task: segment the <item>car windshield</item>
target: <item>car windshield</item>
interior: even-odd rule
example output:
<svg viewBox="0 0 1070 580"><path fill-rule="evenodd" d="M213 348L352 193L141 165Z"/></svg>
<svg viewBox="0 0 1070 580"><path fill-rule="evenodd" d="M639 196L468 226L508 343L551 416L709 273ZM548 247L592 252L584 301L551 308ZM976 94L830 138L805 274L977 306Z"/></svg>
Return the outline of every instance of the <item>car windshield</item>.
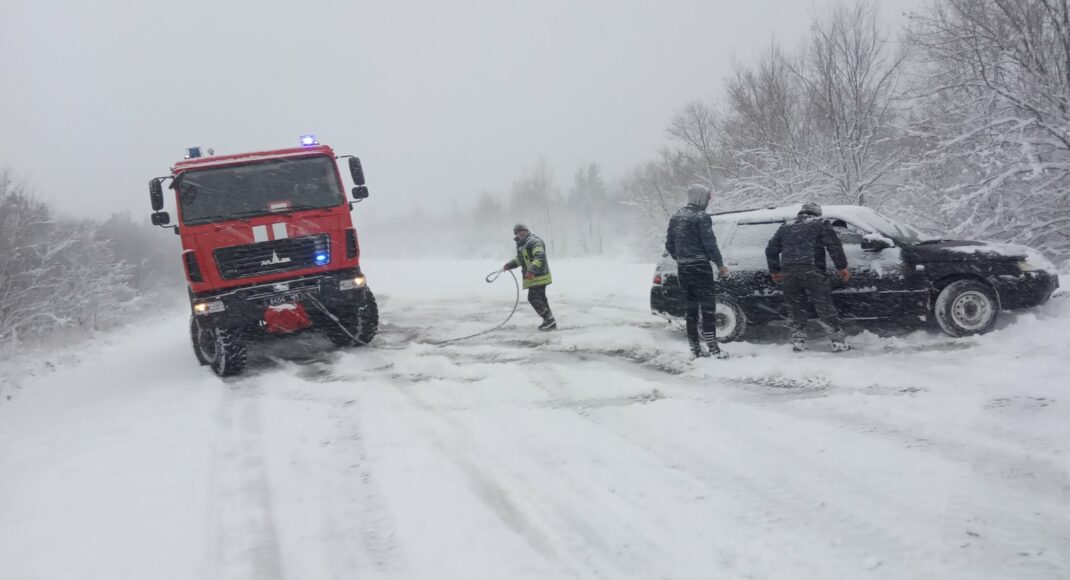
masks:
<svg viewBox="0 0 1070 580"><path fill-rule="evenodd" d="M912 226L886 217L880 214L873 213L884 221L875 225L878 232L903 243L910 244L916 244L930 239L930 236L923 233Z"/></svg>
<svg viewBox="0 0 1070 580"><path fill-rule="evenodd" d="M205 223L293 210L326 208L341 204L344 200L333 159L324 156L274 160L244 165L193 170L182 174L176 181L179 203L183 222L187 224Z"/></svg>
<svg viewBox="0 0 1070 580"><path fill-rule="evenodd" d="M867 232L876 232L903 244L916 244L930 239L930 237L911 226L883 215L867 208L861 207L839 207L836 212L836 216L841 218Z"/></svg>

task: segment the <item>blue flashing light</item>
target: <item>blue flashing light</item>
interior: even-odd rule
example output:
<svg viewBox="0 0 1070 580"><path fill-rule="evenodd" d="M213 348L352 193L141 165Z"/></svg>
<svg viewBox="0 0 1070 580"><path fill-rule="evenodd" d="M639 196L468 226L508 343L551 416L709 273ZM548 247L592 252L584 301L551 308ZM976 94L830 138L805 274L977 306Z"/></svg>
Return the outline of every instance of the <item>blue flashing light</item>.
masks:
<svg viewBox="0 0 1070 580"><path fill-rule="evenodd" d="M330 257L325 253L319 253L315 255L315 260L318 265L321 265L327 263Z"/></svg>
<svg viewBox="0 0 1070 580"><path fill-rule="evenodd" d="M188 159L200 158L202 156L202 152L201 147L191 147L187 148L185 158Z"/></svg>
<svg viewBox="0 0 1070 580"><path fill-rule="evenodd" d="M301 146L306 147L310 147L319 145L319 142L315 135L301 135L300 140Z"/></svg>

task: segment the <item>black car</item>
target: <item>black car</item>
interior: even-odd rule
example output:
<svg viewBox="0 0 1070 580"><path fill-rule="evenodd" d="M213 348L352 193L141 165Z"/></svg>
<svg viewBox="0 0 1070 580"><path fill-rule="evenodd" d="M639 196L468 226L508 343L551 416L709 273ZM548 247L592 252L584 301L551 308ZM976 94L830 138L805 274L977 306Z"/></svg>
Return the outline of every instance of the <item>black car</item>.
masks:
<svg viewBox="0 0 1070 580"><path fill-rule="evenodd" d="M843 244L851 274L849 282L843 283L838 276L830 275L835 305L844 320L935 320L946 334L958 336L985 333L993 328L1000 312L1037 306L1046 302L1059 284L1054 266L1034 249L1016 245L929 238L912 227L892 220L870 209L856 206L824 206L823 218L831 222ZM720 341L737 340L745 334L748 325L788 319L780 288L769 275L764 250L769 240L782 224L796 216L799 206L713 215L713 227L731 276L717 281L717 330ZM651 292L651 308L657 315L683 316L684 306L673 260L666 254L657 265Z"/></svg>

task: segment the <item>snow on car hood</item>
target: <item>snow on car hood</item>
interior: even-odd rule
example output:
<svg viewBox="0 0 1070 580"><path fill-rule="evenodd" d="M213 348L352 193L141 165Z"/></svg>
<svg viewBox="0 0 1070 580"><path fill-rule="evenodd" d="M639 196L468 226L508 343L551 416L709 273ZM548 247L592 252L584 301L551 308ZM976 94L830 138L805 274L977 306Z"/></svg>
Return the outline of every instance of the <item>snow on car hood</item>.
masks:
<svg viewBox="0 0 1070 580"><path fill-rule="evenodd" d="M1016 244L984 242L980 241L961 241L950 240L926 245L925 247L937 248L953 254L962 254L978 256L987 258L1024 260L1034 269L1053 273L1057 271L1053 263L1038 251L1030 247Z"/></svg>

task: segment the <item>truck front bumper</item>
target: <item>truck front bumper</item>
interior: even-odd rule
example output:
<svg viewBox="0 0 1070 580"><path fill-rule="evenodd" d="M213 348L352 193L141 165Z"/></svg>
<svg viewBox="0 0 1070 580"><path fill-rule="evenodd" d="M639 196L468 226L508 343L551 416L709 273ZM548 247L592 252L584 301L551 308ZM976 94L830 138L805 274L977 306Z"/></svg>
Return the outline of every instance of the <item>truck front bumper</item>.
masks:
<svg viewBox="0 0 1070 580"><path fill-rule="evenodd" d="M219 327L232 327L255 326L263 321L265 313L270 307L301 303L312 297L330 309L343 306L351 306L362 301L369 291L364 277L359 269L351 269L244 287L218 292L190 294L191 313L204 323Z"/></svg>

